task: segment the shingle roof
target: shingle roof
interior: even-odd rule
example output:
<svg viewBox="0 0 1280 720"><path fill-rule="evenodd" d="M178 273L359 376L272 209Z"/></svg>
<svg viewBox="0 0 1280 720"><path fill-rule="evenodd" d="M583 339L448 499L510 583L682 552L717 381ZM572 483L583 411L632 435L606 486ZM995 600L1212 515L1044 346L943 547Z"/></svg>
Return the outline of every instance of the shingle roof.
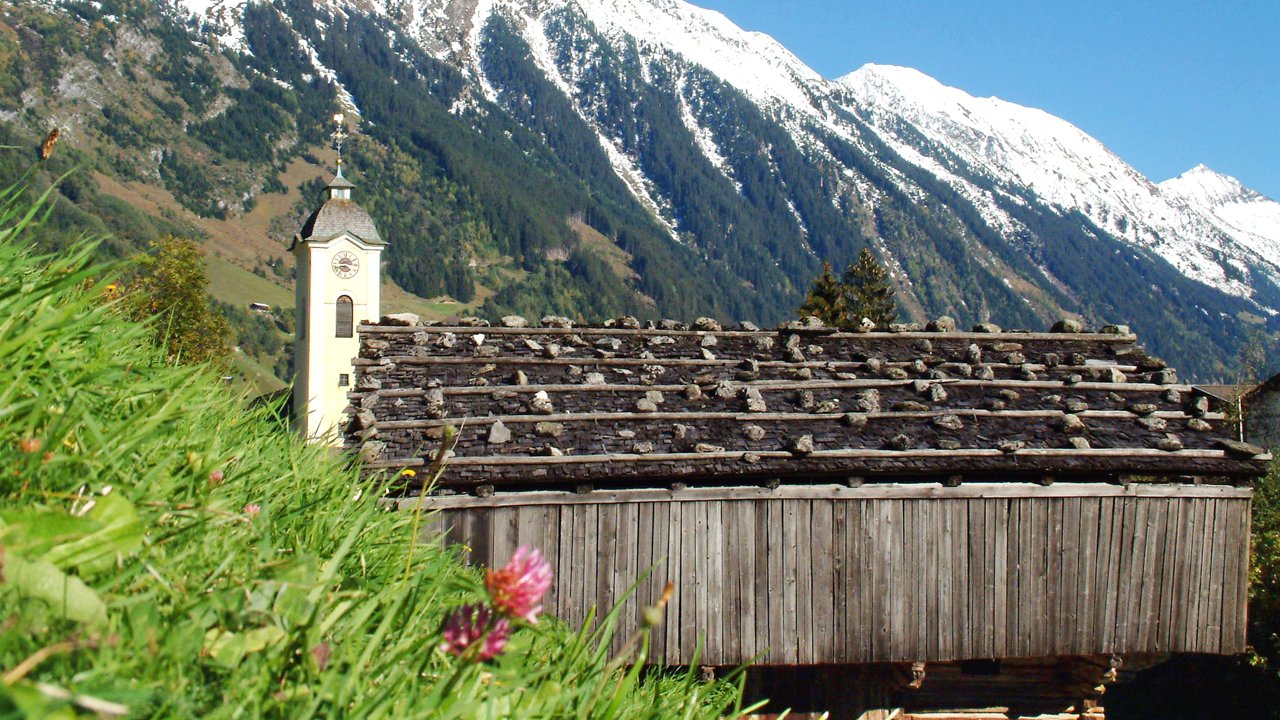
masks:
<svg viewBox="0 0 1280 720"><path fill-rule="evenodd" d="M1221 402L1234 402L1237 398L1247 394L1252 390L1252 386L1238 385L1210 384L1200 384L1193 386L1195 390L1202 392Z"/></svg>
<svg viewBox="0 0 1280 720"><path fill-rule="evenodd" d="M371 217L360 205L351 200L330 198L308 218L300 233L300 237L304 240L329 238L344 232L348 232L369 243L376 244L384 243Z"/></svg>
<svg viewBox="0 0 1280 720"><path fill-rule="evenodd" d="M340 166L333 179L328 183L327 188L330 189L354 189L356 186L343 176L341 168Z"/></svg>
<svg viewBox="0 0 1280 720"><path fill-rule="evenodd" d="M1251 476L1265 473L1268 458L1262 450L1231 441L1219 431L1221 417L1170 368L1145 353L1125 328L1106 333L949 332L844 333L794 322L774 331L723 328L703 320L693 330L673 322L643 329L631 318L610 327L571 327L562 319L547 319L552 328L490 327L474 322L452 326L363 325L347 447L359 451L369 469L429 465L448 425L460 431L442 482L446 485L538 486L558 483L660 487L677 480L809 482L820 477L929 477L963 475L1004 479L1057 477L1101 481L1123 474Z"/></svg>

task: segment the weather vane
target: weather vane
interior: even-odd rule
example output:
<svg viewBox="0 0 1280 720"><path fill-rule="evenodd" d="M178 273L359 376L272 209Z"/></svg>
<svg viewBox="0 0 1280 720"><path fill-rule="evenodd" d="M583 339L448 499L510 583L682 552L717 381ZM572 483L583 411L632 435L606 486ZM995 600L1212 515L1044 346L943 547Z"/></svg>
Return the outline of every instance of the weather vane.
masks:
<svg viewBox="0 0 1280 720"><path fill-rule="evenodd" d="M335 124L335 129L332 136L337 154L337 161L338 173L341 174L342 164L343 166L342 151L343 142L347 137L344 121L345 117L343 113L339 112L332 117Z"/></svg>

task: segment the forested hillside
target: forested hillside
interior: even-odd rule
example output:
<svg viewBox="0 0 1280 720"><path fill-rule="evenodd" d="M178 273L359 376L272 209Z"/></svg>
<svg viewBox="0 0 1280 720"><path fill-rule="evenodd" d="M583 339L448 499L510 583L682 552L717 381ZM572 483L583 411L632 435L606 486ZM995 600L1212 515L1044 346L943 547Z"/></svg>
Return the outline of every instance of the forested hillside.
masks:
<svg viewBox="0 0 1280 720"><path fill-rule="evenodd" d="M1242 347L1276 323L1255 302L1189 279L1159 257L1123 244L1080 213L1064 213L953 158L948 166L973 187L990 189L1009 226L992 225L990 208L910 161L868 125L865 109L844 95L812 98L825 115L764 103L682 55L599 28L574 2L553 3L535 15L505 10L428 31L397 16L299 0L256 1L219 20L192 21L181 8L153 0L48 0L43 4L0 4L0 66L8 84L0 97L0 128L6 143L34 148L51 128L63 130L53 167L82 168L63 190L55 220L42 242L57 243L83 229L112 231L115 254L129 254L163 233L202 239L211 263L213 290L225 299L293 283L286 243L317 199L334 157L327 140L335 110L353 119L347 166L357 194L391 244L386 256L392 301L424 314L562 314L586 319L632 314L643 317L712 315L767 324L791 317L824 259L842 267L868 246L889 265L907 319L949 314L968 324L984 321L1034 329L1065 315L1133 325L1162 354L1194 377L1225 377ZM241 346L272 347L248 321L239 321ZM474 36L476 47L442 52L428 41Z"/></svg>

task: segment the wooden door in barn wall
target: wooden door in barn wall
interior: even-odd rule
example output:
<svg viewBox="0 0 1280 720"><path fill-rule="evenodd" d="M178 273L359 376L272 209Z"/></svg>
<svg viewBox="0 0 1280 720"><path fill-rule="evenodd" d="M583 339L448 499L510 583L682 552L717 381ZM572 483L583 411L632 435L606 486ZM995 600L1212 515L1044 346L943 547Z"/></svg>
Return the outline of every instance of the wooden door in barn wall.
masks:
<svg viewBox="0 0 1280 720"><path fill-rule="evenodd" d="M1022 494L985 485L923 491L904 485L896 498L890 490L787 488L746 497L732 491L616 492L545 504L516 497L456 498L437 503L449 539L471 548L473 562L499 566L522 544L541 548L556 567L556 584L545 605L570 625L582 623L593 606L608 611L651 566L621 614L620 639L637 629L639 608L658 599L667 579L676 585L663 625L654 632L651 662L674 665L690 664L701 642L700 664L726 666L752 660L767 665L896 662L1160 652L1239 653L1244 647L1250 490L1211 486L1154 486L1139 490L1093 485L1040 487Z"/></svg>

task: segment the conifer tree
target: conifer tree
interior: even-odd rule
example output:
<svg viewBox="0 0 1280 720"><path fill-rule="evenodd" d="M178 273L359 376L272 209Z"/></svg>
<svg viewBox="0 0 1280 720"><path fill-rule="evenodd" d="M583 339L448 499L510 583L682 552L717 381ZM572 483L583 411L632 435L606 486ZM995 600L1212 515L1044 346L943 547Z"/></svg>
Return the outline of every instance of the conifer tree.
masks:
<svg viewBox="0 0 1280 720"><path fill-rule="evenodd" d="M856 263L848 267L843 275L842 282L853 322L857 322L864 318L869 319L882 329L897 321L898 313L894 296L894 291L887 269L880 264L869 249L863 247Z"/></svg>
<svg viewBox="0 0 1280 720"><path fill-rule="evenodd" d="M857 262L847 267L842 276L837 277L829 263L823 262L823 272L815 279L805 300L798 310L800 316L817 316L827 325L845 329L854 328L865 318L870 319L879 329L897 321L898 315L893 288L887 269L879 263L870 250L864 248L859 255Z"/></svg>
<svg viewBox="0 0 1280 720"><path fill-rule="evenodd" d="M826 325L834 327L847 327L851 321L845 289L829 263L824 260L822 273L815 279L807 296L799 311L800 317L813 316L820 318Z"/></svg>

